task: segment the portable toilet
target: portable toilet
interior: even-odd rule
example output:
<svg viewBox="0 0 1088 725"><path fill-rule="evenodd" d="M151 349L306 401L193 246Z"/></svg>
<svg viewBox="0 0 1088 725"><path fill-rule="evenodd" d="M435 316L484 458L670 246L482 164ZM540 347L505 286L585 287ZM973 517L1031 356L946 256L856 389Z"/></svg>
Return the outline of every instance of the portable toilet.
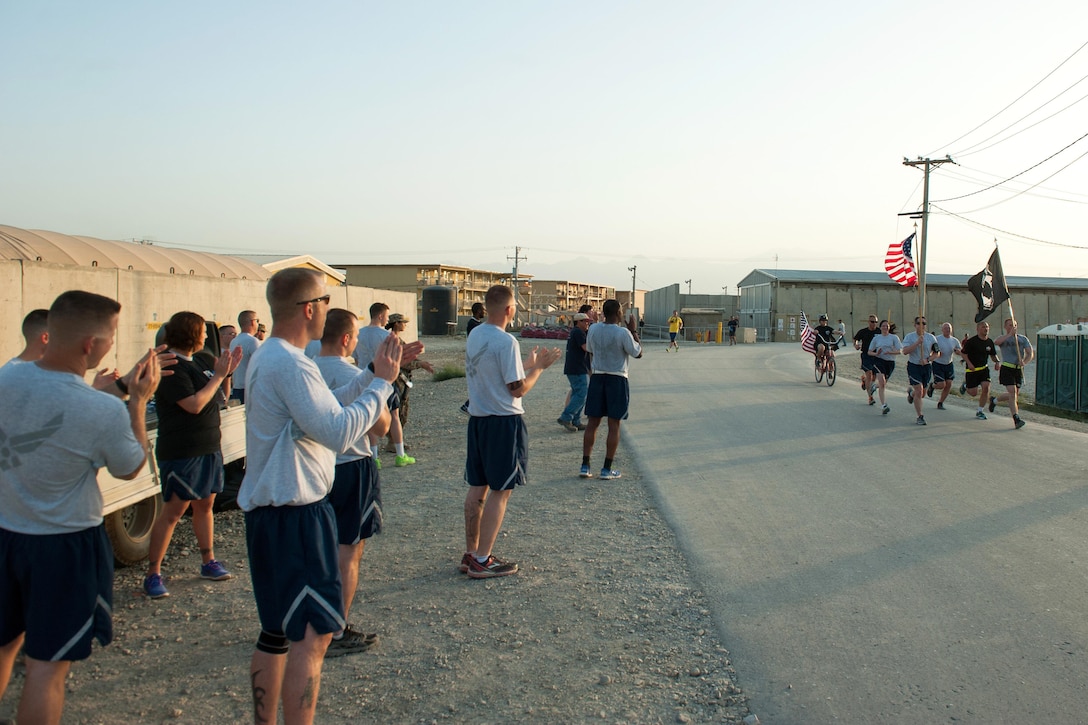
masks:
<svg viewBox="0 0 1088 725"><path fill-rule="evenodd" d="M1088 326L1083 323L1050 325L1037 332L1036 359L1036 403L1070 411L1088 412Z"/></svg>

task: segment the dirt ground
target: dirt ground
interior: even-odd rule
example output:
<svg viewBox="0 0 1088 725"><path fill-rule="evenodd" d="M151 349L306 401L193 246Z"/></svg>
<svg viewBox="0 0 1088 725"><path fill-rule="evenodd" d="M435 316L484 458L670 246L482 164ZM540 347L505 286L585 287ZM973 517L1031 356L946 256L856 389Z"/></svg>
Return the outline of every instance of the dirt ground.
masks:
<svg viewBox="0 0 1088 725"><path fill-rule="evenodd" d="M434 383L426 373L416 372L406 437L417 465L395 469L392 454L381 454L385 530L367 543L352 621L361 630L379 632L381 641L368 652L326 661L317 712L320 723L715 723L740 721L751 714L724 648L673 536L622 445L615 464L625 475L618 481L579 480L581 437L556 424L567 386L559 363L526 398L530 445L530 483L513 494L496 554L521 563L519 575L492 580L470 580L456 570L463 550L464 444L466 418L457 409L467 396L464 378ZM67 685L65 723L229 723L251 721L247 667L259 627L248 574L242 516L233 510L216 515L216 556L236 575L231 581L209 582L198 578L200 558L187 520L178 527L163 569L171 597L153 602L143 595L141 566L116 570L113 643L74 666ZM463 365L464 338L425 338L428 361ZM12 718L24 677L19 666L0 708L0 718ZM604 436L599 436L594 466L600 468Z"/></svg>

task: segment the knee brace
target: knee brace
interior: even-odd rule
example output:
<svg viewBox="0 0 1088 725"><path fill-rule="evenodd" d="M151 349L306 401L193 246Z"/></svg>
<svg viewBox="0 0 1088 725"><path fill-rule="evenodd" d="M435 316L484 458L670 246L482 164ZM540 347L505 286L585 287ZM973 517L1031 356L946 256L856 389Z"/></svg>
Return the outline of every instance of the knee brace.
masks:
<svg viewBox="0 0 1088 725"><path fill-rule="evenodd" d="M285 635L273 633L262 630L259 636L255 647L260 651L275 655L284 655L288 653L289 649L289 643L288 639Z"/></svg>

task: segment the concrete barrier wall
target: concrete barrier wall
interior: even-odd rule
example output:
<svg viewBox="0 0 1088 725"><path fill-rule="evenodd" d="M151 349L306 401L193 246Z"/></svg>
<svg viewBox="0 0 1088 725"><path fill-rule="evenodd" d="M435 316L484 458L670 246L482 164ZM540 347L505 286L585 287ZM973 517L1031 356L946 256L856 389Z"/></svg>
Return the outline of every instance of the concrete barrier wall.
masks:
<svg viewBox="0 0 1088 725"><path fill-rule="evenodd" d="M26 313L35 308L49 308L56 297L66 290L79 289L108 296L119 301L122 307L115 346L102 364L126 372L144 351L154 344L155 331L177 311L190 310L220 324L235 324L238 313L245 309L256 310L262 323L271 328L271 317L265 298L265 282L257 281L65 266L16 260L2 260L0 264L0 296L4 308L0 315L0 364L22 351L21 322ZM368 307L375 301L382 301L395 310L414 310L415 293L357 287L328 287L332 306L349 309L359 315L364 324L369 321ZM415 314L405 336L407 342L417 339Z"/></svg>

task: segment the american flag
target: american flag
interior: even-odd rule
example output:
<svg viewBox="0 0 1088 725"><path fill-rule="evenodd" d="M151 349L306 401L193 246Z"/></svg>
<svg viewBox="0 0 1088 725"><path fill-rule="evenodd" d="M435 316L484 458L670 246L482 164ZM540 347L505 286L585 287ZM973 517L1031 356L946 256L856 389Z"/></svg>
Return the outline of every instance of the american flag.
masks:
<svg viewBox="0 0 1088 725"><path fill-rule="evenodd" d="M890 244L885 259L885 268L891 279L901 286L913 287L918 285L918 280L913 260L911 254L911 248L916 233L913 233L901 242Z"/></svg>
<svg viewBox="0 0 1088 725"><path fill-rule="evenodd" d="M803 350L814 355L816 354L815 345L816 334L814 330L809 324L806 316L802 309L800 314L801 322L801 345Z"/></svg>

